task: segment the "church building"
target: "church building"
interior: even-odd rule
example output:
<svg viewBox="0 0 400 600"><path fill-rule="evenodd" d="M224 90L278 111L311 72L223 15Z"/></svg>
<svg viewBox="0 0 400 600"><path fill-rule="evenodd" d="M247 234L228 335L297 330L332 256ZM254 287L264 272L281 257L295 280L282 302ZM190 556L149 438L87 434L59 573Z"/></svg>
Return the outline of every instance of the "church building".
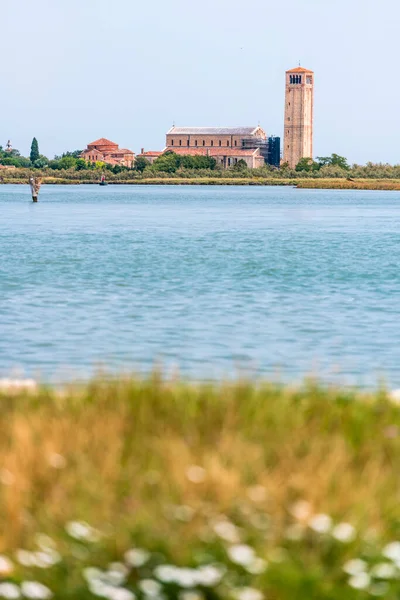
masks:
<svg viewBox="0 0 400 600"><path fill-rule="evenodd" d="M265 132L260 126L254 127L178 127L174 126L166 133L166 147L164 152L171 151L183 155L203 155L215 158L218 164L225 168L236 165L240 160L244 160L250 169L264 166L265 161L260 148L268 140Z"/></svg>

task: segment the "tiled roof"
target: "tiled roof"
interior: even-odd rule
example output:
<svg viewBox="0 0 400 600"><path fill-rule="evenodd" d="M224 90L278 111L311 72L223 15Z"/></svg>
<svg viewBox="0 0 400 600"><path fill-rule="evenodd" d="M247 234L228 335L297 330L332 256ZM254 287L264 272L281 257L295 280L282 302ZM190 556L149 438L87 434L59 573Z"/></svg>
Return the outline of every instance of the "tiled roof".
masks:
<svg viewBox="0 0 400 600"><path fill-rule="evenodd" d="M118 146L119 145L105 138L101 138L87 145L90 146L101 145L99 146L105 145Z"/></svg>
<svg viewBox="0 0 400 600"><path fill-rule="evenodd" d="M300 66L293 69L286 71L288 73L302 73L306 72L307 73L312 73L314 72L310 70Z"/></svg>
<svg viewBox="0 0 400 600"><path fill-rule="evenodd" d="M109 151L113 154L134 154L134 152L128 149L119 149L118 147L118 150L115 150Z"/></svg>
<svg viewBox="0 0 400 600"><path fill-rule="evenodd" d="M246 149L227 147L214 147L210 148L200 147L181 147L177 148L172 146L168 146L164 151L165 152L170 151L175 153L181 155L224 156L232 156L236 157L247 156L252 156L259 152L258 149Z"/></svg>
<svg viewBox="0 0 400 600"><path fill-rule="evenodd" d="M138 156L142 157L151 156L159 156L163 153L160 151L146 151L144 152L139 154Z"/></svg>
<svg viewBox="0 0 400 600"><path fill-rule="evenodd" d="M259 127L177 127L173 126L168 132L167 135L250 135L254 133Z"/></svg>

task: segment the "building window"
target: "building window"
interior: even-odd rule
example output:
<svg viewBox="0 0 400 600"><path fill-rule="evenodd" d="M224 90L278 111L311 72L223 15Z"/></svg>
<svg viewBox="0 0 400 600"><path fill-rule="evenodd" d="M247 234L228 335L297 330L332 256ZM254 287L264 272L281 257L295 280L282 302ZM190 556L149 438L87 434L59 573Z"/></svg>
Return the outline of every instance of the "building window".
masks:
<svg viewBox="0 0 400 600"><path fill-rule="evenodd" d="M196 139L195 141L195 145L197 148L198 143Z"/></svg>
<svg viewBox="0 0 400 600"><path fill-rule="evenodd" d="M312 78L311 76L307 76L306 79L306 83L308 84L312 84Z"/></svg>
<svg viewBox="0 0 400 600"><path fill-rule="evenodd" d="M232 159L228 158L228 166L232 165L231 164L231 160Z"/></svg>
<svg viewBox="0 0 400 600"><path fill-rule="evenodd" d="M227 140L227 145L229 148L229 140Z"/></svg>
<svg viewBox="0 0 400 600"><path fill-rule="evenodd" d="M187 147L191 146L190 145L190 141L188 138L187 143Z"/></svg>
<svg viewBox="0 0 400 600"><path fill-rule="evenodd" d="M173 147L174 143L174 139L171 140L171 144Z"/></svg>
<svg viewBox="0 0 400 600"><path fill-rule="evenodd" d="M235 148L237 145L237 140L235 140L234 142Z"/></svg>
<svg viewBox="0 0 400 600"><path fill-rule="evenodd" d="M205 140L203 140L203 146L205 146Z"/></svg>
<svg viewBox="0 0 400 600"><path fill-rule="evenodd" d="M222 144L221 140L219 140L219 141L219 145L221 148Z"/></svg>
<svg viewBox="0 0 400 600"><path fill-rule="evenodd" d="M289 122L291 120L289 116L288 119Z"/></svg>
<svg viewBox="0 0 400 600"><path fill-rule="evenodd" d="M211 147L213 147L214 143L213 139L212 141L211 139Z"/></svg>

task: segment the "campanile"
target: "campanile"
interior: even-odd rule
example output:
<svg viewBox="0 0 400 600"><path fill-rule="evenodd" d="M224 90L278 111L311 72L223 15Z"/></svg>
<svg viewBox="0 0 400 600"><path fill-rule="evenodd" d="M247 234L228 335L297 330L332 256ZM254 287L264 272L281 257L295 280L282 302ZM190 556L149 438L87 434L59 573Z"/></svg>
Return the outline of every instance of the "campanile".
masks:
<svg viewBox="0 0 400 600"><path fill-rule="evenodd" d="M284 150L283 155L283 162L287 162L291 168L295 168L301 158L306 157L313 158L313 115L314 93L314 72L299 66L286 72L285 94Z"/></svg>

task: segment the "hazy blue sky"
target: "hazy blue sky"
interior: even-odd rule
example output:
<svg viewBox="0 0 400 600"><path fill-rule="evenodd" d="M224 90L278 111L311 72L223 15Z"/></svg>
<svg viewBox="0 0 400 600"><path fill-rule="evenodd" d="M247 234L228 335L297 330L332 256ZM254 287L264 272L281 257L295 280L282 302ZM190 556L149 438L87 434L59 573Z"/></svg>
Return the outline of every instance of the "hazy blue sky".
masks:
<svg viewBox="0 0 400 600"><path fill-rule="evenodd" d="M250 0L118 0L1 0L0 29L3 52L0 62L1 91L0 106L0 144L4 145L9 137L21 153L28 153L32 136L38 137L41 152L50 156L71 149L81 148L94 139L104 136L134 150L163 148L166 132L172 124L225 126L261 124L269 134L281 135L283 126L284 72L299 63L315 71L315 156L335 152L347 156L351 162L381 161L400 163L400 121L398 117L400 86L398 41L399 37L400 3L396 0Z"/></svg>

